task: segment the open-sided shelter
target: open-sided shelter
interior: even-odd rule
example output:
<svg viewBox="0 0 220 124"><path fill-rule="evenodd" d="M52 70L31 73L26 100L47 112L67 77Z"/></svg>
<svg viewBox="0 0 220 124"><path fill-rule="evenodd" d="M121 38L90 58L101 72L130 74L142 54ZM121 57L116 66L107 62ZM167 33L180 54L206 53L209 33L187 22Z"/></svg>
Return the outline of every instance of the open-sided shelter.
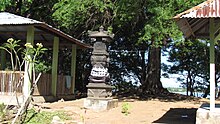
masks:
<svg viewBox="0 0 220 124"><path fill-rule="evenodd" d="M210 111L214 111L215 109L215 88L216 84L215 79L215 44L220 38L220 0L208 0L198 5L175 16L174 18L182 32L184 33L185 37L190 38L194 37L195 38L205 38L210 40Z"/></svg>
<svg viewBox="0 0 220 124"><path fill-rule="evenodd" d="M32 43L30 44L42 43L44 47L49 48L47 49L52 49L53 53L52 58L52 69L51 74L43 74L40 79L38 83L38 87L34 94L34 95L45 96L54 96L54 97L70 95L74 95L75 84L76 52L77 49L82 49L89 48L89 46L67 34L43 22L23 17L6 12L0 12L0 43L2 44L7 41L8 38L13 38L19 40L23 43ZM10 84L10 73L14 73L16 72L4 71L6 60L6 53L2 50L0 55L1 63L0 79L0 94L7 95L13 92L13 85L15 84ZM63 48L72 50L72 57L70 62L71 64L71 74L68 76L62 75L58 75L58 57L59 49ZM28 85L24 81L23 91L21 91L24 95L29 93L29 89Z"/></svg>

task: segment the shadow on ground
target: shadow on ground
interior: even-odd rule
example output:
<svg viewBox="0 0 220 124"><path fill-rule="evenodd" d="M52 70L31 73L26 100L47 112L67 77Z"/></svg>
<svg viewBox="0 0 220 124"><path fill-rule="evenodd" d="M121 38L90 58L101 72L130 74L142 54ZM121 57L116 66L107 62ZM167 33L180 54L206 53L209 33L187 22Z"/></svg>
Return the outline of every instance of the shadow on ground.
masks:
<svg viewBox="0 0 220 124"><path fill-rule="evenodd" d="M195 108L171 108L170 110L165 113L162 117L157 120L151 123L157 124L161 124L159 123L166 124L195 124L196 118L196 113L197 109Z"/></svg>

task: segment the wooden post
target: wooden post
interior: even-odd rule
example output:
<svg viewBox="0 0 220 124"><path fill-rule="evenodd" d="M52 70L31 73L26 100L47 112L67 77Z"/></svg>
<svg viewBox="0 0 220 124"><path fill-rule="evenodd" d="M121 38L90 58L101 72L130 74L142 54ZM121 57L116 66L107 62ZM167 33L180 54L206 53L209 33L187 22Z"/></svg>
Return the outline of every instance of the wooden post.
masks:
<svg viewBox="0 0 220 124"><path fill-rule="evenodd" d="M214 29L215 27L214 22L214 18L210 18L209 22L210 42L210 111L214 111L215 107L215 48L214 46L215 42L214 44L215 34L214 36L215 31Z"/></svg>
<svg viewBox="0 0 220 124"><path fill-rule="evenodd" d="M1 68L0 69L3 70L6 68L6 51L2 49L0 52L1 52Z"/></svg>
<svg viewBox="0 0 220 124"><path fill-rule="evenodd" d="M52 69L52 95L55 96L56 96L57 88L57 77L58 63L58 59L59 45L59 37L54 36L56 37L54 37L53 50L53 54Z"/></svg>
<svg viewBox="0 0 220 124"><path fill-rule="evenodd" d="M27 60L25 63L24 81L23 92L24 97L28 97L28 96L30 92L31 85L32 75L32 66ZM28 26L27 33L26 42L32 44L33 46L34 40L34 26Z"/></svg>
<svg viewBox="0 0 220 124"><path fill-rule="evenodd" d="M72 53L71 66L71 70L72 84L71 85L73 95L75 92L75 83L76 69L76 45L74 45L76 44L72 45Z"/></svg>

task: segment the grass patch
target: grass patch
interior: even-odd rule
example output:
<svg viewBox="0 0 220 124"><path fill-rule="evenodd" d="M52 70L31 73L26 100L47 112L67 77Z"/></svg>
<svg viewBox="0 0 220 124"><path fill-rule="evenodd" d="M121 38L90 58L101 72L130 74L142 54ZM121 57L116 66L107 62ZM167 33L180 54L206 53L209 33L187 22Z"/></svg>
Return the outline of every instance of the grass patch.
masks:
<svg viewBox="0 0 220 124"><path fill-rule="evenodd" d="M68 116L68 114L63 111L48 112L44 111L40 112L36 112L36 110L35 109L31 109L29 110L28 111L26 117L23 123L26 124L50 124L54 116L58 116L60 119L64 121L65 120L70 120L71 118L72 117Z"/></svg>

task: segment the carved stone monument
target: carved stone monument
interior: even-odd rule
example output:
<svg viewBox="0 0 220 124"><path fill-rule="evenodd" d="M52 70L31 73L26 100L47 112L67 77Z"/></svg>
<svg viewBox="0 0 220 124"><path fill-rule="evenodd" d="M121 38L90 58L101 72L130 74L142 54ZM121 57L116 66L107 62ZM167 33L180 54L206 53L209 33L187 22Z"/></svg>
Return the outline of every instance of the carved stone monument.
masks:
<svg viewBox="0 0 220 124"><path fill-rule="evenodd" d="M96 110L107 110L117 106L117 100L116 100L111 97L112 95L112 91L113 87L109 85L110 78L108 70L109 64L109 55L107 51L106 43L111 41L113 38L112 34L111 36L108 32L103 30L103 29L102 25L99 30L100 31L97 31L89 32L89 37L95 42L93 46L93 50L91 58L92 69L90 75L89 79L89 83L87 86L88 90L87 93L87 97L84 102L84 107Z"/></svg>

